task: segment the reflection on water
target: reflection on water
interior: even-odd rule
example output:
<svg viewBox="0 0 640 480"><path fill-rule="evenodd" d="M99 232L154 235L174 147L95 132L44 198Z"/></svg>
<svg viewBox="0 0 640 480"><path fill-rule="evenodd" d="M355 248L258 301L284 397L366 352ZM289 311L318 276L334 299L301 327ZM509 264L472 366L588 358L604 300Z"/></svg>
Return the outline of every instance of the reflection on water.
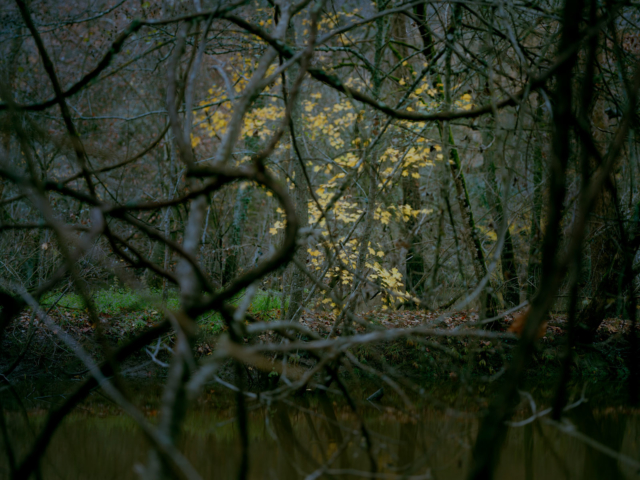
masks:
<svg viewBox="0 0 640 480"><path fill-rule="evenodd" d="M250 479L302 479L315 472L314 478L363 478L358 472L368 473L370 465L358 420L337 394L314 391L274 405L250 405ZM360 402L360 414L370 432L381 478L463 479L469 465L471 447L475 438L482 402L470 394L463 396L452 386L428 387L436 402L416 399L416 414L406 411L403 402L391 394L385 395L380 403ZM147 443L134 423L97 392L74 412L61 426L48 449L42 468L43 479L138 479L133 467L147 459ZM509 429L496 478L511 479L609 479L638 478L638 473L626 465L547 424L534 422L521 427ZM240 455L232 396L213 386L193 405L185 423L179 446L204 478L235 479ZM578 430L599 442L634 459L640 459L640 411L626 408L617 398L615 388L609 395L602 385L589 387L587 395L598 395L570 412L568 418ZM43 387L22 385L18 388L25 410L21 410L18 402L5 391L1 393L11 442L18 457L22 457L46 417L47 406L59 401L61 392L69 392L72 387L60 385ZM160 386L147 385L130 391L131 399L151 418L156 417L160 393ZM4 445L0 445L0 478L9 478ZM550 404L550 389L534 392L540 407ZM516 416L521 419L531 414L524 402ZM371 391L355 389L354 398L364 398L373 391L373 386ZM453 407L448 411L431 406L440 402Z"/></svg>

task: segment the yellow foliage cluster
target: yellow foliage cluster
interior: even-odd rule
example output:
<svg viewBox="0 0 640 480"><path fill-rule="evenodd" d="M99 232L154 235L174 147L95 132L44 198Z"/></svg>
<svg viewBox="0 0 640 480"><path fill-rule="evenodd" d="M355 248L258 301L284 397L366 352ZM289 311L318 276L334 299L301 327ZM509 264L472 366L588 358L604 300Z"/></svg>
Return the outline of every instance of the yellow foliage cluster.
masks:
<svg viewBox="0 0 640 480"><path fill-rule="evenodd" d="M426 145L411 146L406 152L400 152L397 148L391 147L387 148L380 158L382 164L387 164L386 168L382 169L380 175L382 179L388 179L394 175L401 166L402 176L406 177L410 175L414 178L419 178L420 174L416 169L435 165L430 158L430 153L432 148L438 151L441 150L441 146L430 147ZM437 160L442 160L442 155L436 155ZM401 165L397 164L402 161ZM379 187L383 186L382 182Z"/></svg>
<svg viewBox="0 0 640 480"><path fill-rule="evenodd" d="M471 95L467 93L461 96L460 99L455 102L455 106L460 109L466 110L470 110L474 105L472 101Z"/></svg>
<svg viewBox="0 0 640 480"><path fill-rule="evenodd" d="M397 220L407 222L412 217L416 218L421 213L426 215L432 213L433 209L414 209L409 205L402 205L398 206L394 205L389 205L386 209L382 207L378 207L374 213L374 219L381 222L383 224L389 224L391 220L395 217Z"/></svg>
<svg viewBox="0 0 640 480"><path fill-rule="evenodd" d="M282 221L276 221L273 227L270 228L270 234L275 235L279 232L277 231L284 229L285 225Z"/></svg>
<svg viewBox="0 0 640 480"><path fill-rule="evenodd" d="M339 165L346 168L352 168L356 166L360 158L352 152L347 153L335 159L335 162Z"/></svg>
<svg viewBox="0 0 640 480"><path fill-rule="evenodd" d="M402 276L397 268L393 267L390 271L384 268L377 262L371 263L365 263L366 267L373 269L376 273L369 276L373 279L379 278L383 286L389 289L394 290L401 286L403 286L402 281Z"/></svg>
<svg viewBox="0 0 640 480"><path fill-rule="evenodd" d="M267 128L268 124L273 123L277 120L281 119L284 115L284 110L280 105L271 104L261 108L255 108L245 115L242 131L242 135L245 137L250 137L257 134L261 140L265 140L273 133L271 129Z"/></svg>
<svg viewBox="0 0 640 480"><path fill-rule="evenodd" d="M201 101L194 113L195 125L200 132L210 137L217 137L222 138L227 128L232 113L229 108L231 104L226 87L222 82L211 87L208 91L208 97ZM269 127L282 118L284 111L283 105L274 98L270 98L265 105L256 106L247 113L243 119L242 134L244 138L256 136L263 140L267 139L274 131ZM240 95L246 87L253 72L257 65L254 59L237 54L227 62L226 71L233 87L233 95ZM201 137L195 132L191 137L193 149L202 143ZM279 88L279 79L274 84L264 90L264 94L269 94L271 90ZM275 70L277 65L272 65L266 74L271 75Z"/></svg>
<svg viewBox="0 0 640 480"><path fill-rule="evenodd" d="M325 139L333 149L339 149L344 148L345 144L343 136L353 125L357 117L357 115L352 105L346 99L341 102L334 104L333 107L326 107L314 114L313 112L317 109L318 103L307 100L302 102L305 113L303 118L305 126L312 140Z"/></svg>
<svg viewBox="0 0 640 480"><path fill-rule="evenodd" d="M343 197L337 201L333 209L333 213L332 217L345 224L356 222L362 213L357 204L348 200L348 198ZM318 202L325 211L333 196L331 186L323 186L316 190L316 195ZM309 201L309 222L315 224L320 217L321 213L316 205L315 201ZM326 225L323 219L321 226ZM334 182L333 186L337 186Z"/></svg>
<svg viewBox="0 0 640 480"><path fill-rule="evenodd" d="M497 235L495 231L482 225L476 225L477 229L488 238L493 241L497 241Z"/></svg>
<svg viewBox="0 0 640 480"><path fill-rule="evenodd" d="M315 196L322 209L326 210L340 184L354 169L363 168L361 151L376 134L377 127L361 120L365 110L357 110L351 99L341 96L333 101L317 90L301 101L302 124L299 132L326 152L330 160L324 165L307 164L317 174L313 180L316 186ZM256 67L255 60L238 54L230 59L224 67L234 91L229 93L224 81L212 86L206 99L202 101L194 113L195 129L191 139L193 148L202 148L203 141L200 135L222 138L230 122L232 101L227 95L241 95ZM433 166L435 160L443 160L442 147L421 134L427 126L419 122L398 122L399 127L417 134L416 140L411 147L402 147L395 143L384 150L379 158L381 186L397 184L391 178L397 175L420 178L420 169ZM264 141L272 135L276 124L284 115L283 102L275 95L271 96L270 91L279 94L279 80L264 91L264 95L245 116L241 131L244 138L254 137ZM380 263L386 252L369 246L366 251L367 280L375 283L387 290L382 297L385 305L412 298L405 293L401 273L395 268L387 269ZM343 285L352 284L360 247L358 239L347 240L343 238L337 241L341 245L336 251L339 261L328 273L329 277L338 277ZM362 217L363 211L359 202L352 201L350 195L343 195L333 205L329 217L331 222L343 226L352 225ZM431 210L415 210L409 205L377 206L373 218L384 225L417 219L420 214L429 214ZM439 108L436 98L442 98L442 85L431 86L425 81L410 96L409 110L419 105L430 109ZM326 261L325 254L328 244L327 220L323 219L319 224L324 236L316 246L308 249L311 264L315 270L321 270ZM356 14L352 12L324 16L319 29L332 29ZM278 217L269 230L269 234L276 235L285 228L284 212L278 208ZM322 213L313 199L308 205L310 224L316 225ZM471 94L464 94L455 101L456 108L469 109L473 107ZM364 80L350 76L344 83L355 88L366 88ZM272 19L259 21L264 28L272 26ZM277 65L272 65L268 74L272 74ZM287 179L290 189L294 185Z"/></svg>
<svg viewBox="0 0 640 480"><path fill-rule="evenodd" d="M320 32L325 33L330 31L345 23L345 20L349 20L358 16L359 9L356 8L349 11L338 11L334 13L330 12L325 13L322 19L318 23L318 28ZM302 23L306 26L310 26L310 19L303 19ZM303 35L308 35L308 29L304 29Z"/></svg>

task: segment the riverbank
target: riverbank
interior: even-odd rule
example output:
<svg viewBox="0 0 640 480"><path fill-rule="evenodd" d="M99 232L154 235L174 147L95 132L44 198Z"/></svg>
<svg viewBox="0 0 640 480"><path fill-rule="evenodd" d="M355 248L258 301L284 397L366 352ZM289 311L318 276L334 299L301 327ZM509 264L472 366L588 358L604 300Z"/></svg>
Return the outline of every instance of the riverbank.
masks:
<svg viewBox="0 0 640 480"><path fill-rule="evenodd" d="M350 348L354 360L349 368L345 368L345 375L362 378L376 375L374 371L396 371L408 376L436 379L489 379L498 377L510 359L517 342L516 336L504 333L500 339L484 339L467 336L402 335L396 339L356 345ZM104 345L116 349L161 321L161 315L153 304L127 292L108 290L96 297L99 325L93 325L86 310L79 299L72 296L50 300L49 314L56 324L69 335L98 362L103 361ZM47 376L59 378L79 377L86 374L86 367L56 335L25 310L12 324L5 334L0 363L0 373L12 368L10 376ZM612 317L603 323L594 344L575 346L573 354L573 377L600 378L624 380L628 374L625 362L627 346L624 321ZM354 333L382 332L430 325L439 318L438 328L445 330L459 329L478 320L474 311L447 313L416 311L372 311L361 314L369 326L353 325ZM566 321L564 315L553 315L538 343L526 375L532 378L555 376L561 366L566 342ZM159 343L169 348L160 348L154 358L144 349L131 356L122 366L121 375L136 377L164 377L166 370L161 364L169 360L169 351L174 339L172 333L165 333ZM198 319L199 330L194 351L196 358L202 360L211 355L226 327L219 315L209 315ZM249 313L259 321L276 321L282 318L278 298L263 291L250 306ZM334 313L323 311L304 312L300 322L318 337L327 338L335 321ZM288 362L300 368L312 368L316 360L301 351L288 357ZM246 341L271 342L281 339L274 333L266 333ZM500 322L499 330L506 331L514 318L508 314ZM170 295L168 307L177 306L178 299ZM339 327L334 334L342 335ZM256 379L262 375L256 371Z"/></svg>

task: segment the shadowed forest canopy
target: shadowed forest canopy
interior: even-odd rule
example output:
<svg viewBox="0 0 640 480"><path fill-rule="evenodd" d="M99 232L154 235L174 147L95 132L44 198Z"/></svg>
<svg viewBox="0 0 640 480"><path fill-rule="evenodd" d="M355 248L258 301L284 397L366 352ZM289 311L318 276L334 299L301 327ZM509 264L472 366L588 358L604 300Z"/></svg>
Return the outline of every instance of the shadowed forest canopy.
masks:
<svg viewBox="0 0 640 480"><path fill-rule="evenodd" d="M341 396L355 420L355 432L287 478L348 478L428 478L427 459L389 470L353 394L352 379L364 376L396 395L409 418L420 418L412 402L425 402L424 382L446 379L466 391L489 386L493 393L481 409L469 448L468 479L492 478L526 378L543 364L553 386L546 413L548 424L564 432L573 381L593 372L623 381L630 403L637 406L640 375L636 319L640 216L639 169L640 3L620 0L451 1L347 0L67 0L3 0L0 15L0 380L8 389L23 376L48 372L75 372L80 385L36 428L26 447L14 448L0 407L0 430L9 478L40 478L40 463L59 424L96 386L131 417L148 441L149 456L138 467L142 478L202 478L179 440L190 405L214 384L233 393L239 456L229 468L237 478L262 478L251 460L250 413L258 406L281 405L312 390ZM157 421L148 421L121 383L135 363L147 362L164 383ZM590 447L637 470L640 465L616 446L580 429ZM340 470L332 462L350 447L360 449L367 470ZM321 414L336 419L330 402L322 403Z"/></svg>

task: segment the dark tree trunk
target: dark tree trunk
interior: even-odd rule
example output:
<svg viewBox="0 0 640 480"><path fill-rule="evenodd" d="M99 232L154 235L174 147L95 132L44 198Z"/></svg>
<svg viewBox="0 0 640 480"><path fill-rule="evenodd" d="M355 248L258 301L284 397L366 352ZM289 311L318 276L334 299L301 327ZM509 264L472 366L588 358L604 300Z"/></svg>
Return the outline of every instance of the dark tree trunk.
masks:
<svg viewBox="0 0 640 480"><path fill-rule="evenodd" d="M520 282L518 276L514 245L512 236L508 227L508 219L507 219L504 243L501 253L501 267L503 278L503 297L507 306L517 306L520 302ZM493 147L485 151L484 160L486 162L487 176L487 185L486 192L488 204L492 211L494 222L494 229L498 237L502 233L502 229L505 224L503 201L500 197L498 183L496 177L496 168ZM487 137L482 142L487 145L492 143L492 139Z"/></svg>
<svg viewBox="0 0 640 480"><path fill-rule="evenodd" d="M292 194L295 204L296 215L301 229L305 228L308 224L308 202L310 197L303 169L303 160L297 147L296 126L300 125L302 118L299 103L293 106L291 113L290 132L290 157L293 164L294 190ZM297 320L302 314L304 290L307 276L292 264L289 304L286 316L287 320ZM289 69L286 79L285 85L287 92L290 92L298 74L298 66L294 66ZM308 254L305 246L300 246L295 253L296 259L303 264L307 264ZM295 44L295 26L291 23L287 30L287 42Z"/></svg>
<svg viewBox="0 0 640 480"><path fill-rule="evenodd" d="M541 261L541 248L542 238L541 221L543 202L543 193L542 189L543 177L542 139L538 137L532 139L533 143L533 164L532 168L533 174L533 201L529 242L530 241L527 271L527 299L531 300L534 295L539 284L542 266ZM538 107L538 111L536 116L536 120L541 119L541 107ZM538 136L543 135L539 131Z"/></svg>
<svg viewBox="0 0 640 480"><path fill-rule="evenodd" d="M227 251L229 252L225 260L222 278L222 283L226 284L232 280L236 275L238 270L241 256L241 246L247 218L248 208L252 198L252 188L248 185L239 184L234 207L234 214L232 226L230 242Z"/></svg>
<svg viewBox="0 0 640 480"><path fill-rule="evenodd" d="M618 195L614 177L610 175L595 202L590 220L591 239L590 246L591 275L590 280L592 290L590 302L579 314L580 323L576 331L578 341L589 343L594 340L597 330L609 313L614 313L618 298L622 295L626 261L634 256L639 247L628 243L618 206ZM595 126L593 136L602 152L606 147L606 139L601 131L608 128L603 102L599 100L595 104L592 114L592 122ZM590 166L594 172L599 165L593 159ZM628 251L634 252L632 257L628 257L623 250L625 246Z"/></svg>
<svg viewBox="0 0 640 480"><path fill-rule="evenodd" d="M420 219L413 215L409 215L409 219L405 222L404 227L406 237L405 241L409 245L405 255L405 264L406 274L405 279L407 292L419 298L423 298L425 287L424 277L425 273L425 264L421 249L422 239L418 225ZM412 212L422 210L422 204L420 189L420 178L418 165L412 164L404 166L402 176L401 186L402 190L402 203L409 206ZM398 43L392 47L397 61L402 62L408 55L408 48L404 45L407 41L406 17L402 15L396 15L393 20L392 35ZM402 66L397 69L397 74L403 79L411 77L409 68Z"/></svg>

